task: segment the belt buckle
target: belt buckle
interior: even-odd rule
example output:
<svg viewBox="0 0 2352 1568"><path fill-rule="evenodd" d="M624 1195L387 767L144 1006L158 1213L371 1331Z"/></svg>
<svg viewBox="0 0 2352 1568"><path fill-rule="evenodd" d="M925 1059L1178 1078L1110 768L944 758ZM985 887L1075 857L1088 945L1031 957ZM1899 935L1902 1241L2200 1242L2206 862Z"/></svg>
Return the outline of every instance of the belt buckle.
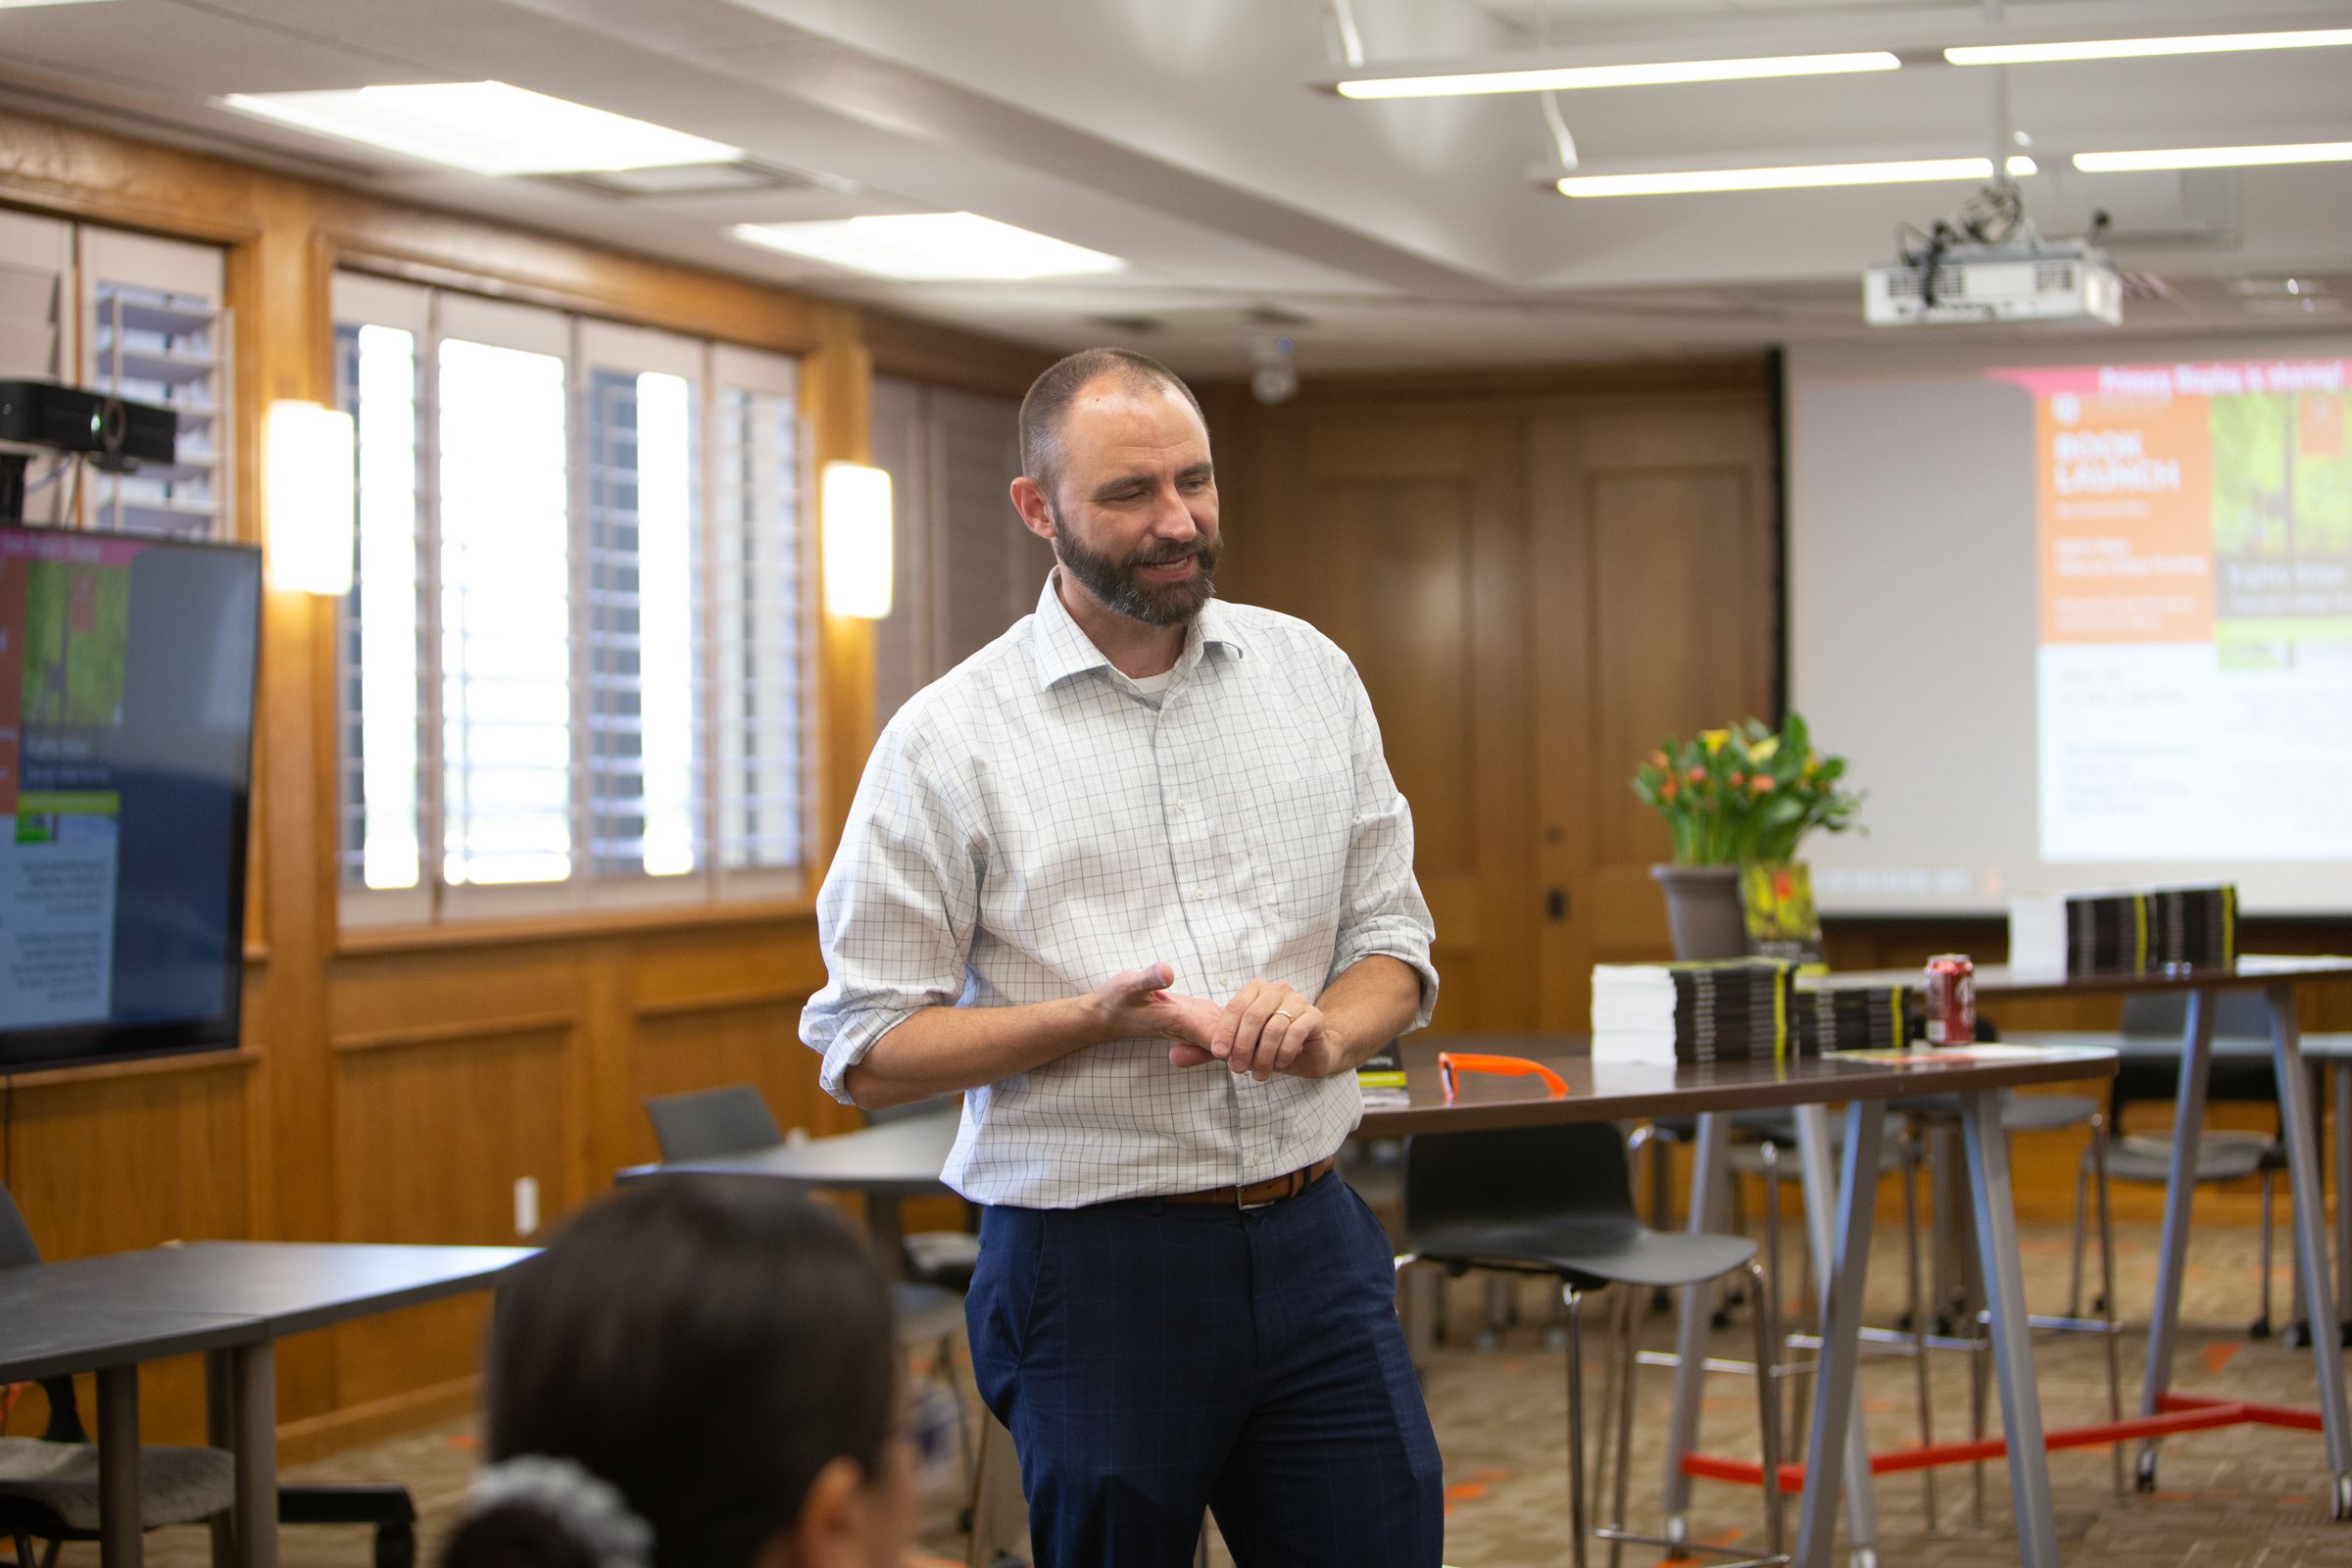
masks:
<svg viewBox="0 0 2352 1568"><path fill-rule="evenodd" d="M1248 1188L1238 1183L1234 1189L1236 1209L1243 1213L1271 1206L1296 1195L1301 1189L1296 1185L1289 1185L1287 1189L1256 1202L1248 1201L1244 1196ZM1268 1179L1289 1184L1298 1176L1298 1172L1291 1172L1282 1177Z"/></svg>

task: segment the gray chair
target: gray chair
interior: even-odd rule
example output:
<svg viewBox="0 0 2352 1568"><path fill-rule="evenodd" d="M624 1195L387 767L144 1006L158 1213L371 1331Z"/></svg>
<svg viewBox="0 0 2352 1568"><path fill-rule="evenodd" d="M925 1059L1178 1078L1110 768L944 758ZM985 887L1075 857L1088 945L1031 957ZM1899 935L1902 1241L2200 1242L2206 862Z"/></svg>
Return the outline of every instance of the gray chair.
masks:
<svg viewBox="0 0 2352 1568"><path fill-rule="evenodd" d="M675 1095L647 1097L645 1103L664 1164L775 1148L784 1143L784 1134L759 1091L751 1085L740 1084Z"/></svg>
<svg viewBox="0 0 2352 1568"><path fill-rule="evenodd" d="M1588 1547L1582 1350L1582 1305L1585 1295L1612 1284L1620 1287L1616 1328L1613 1522L1589 1534L1609 1542L1612 1565L1627 1542L1739 1558L1726 1568L1764 1568L1788 1562L1783 1543L1776 1378L1756 1377L1768 1543L1766 1556L1633 1534L1625 1529L1635 1375L1640 1367L1635 1302L1646 1290L1700 1286L1736 1270L1748 1272L1753 1293L1756 1364L1771 1365L1778 1333L1769 1292L1756 1262L1757 1244L1740 1237L1662 1232L1644 1227L1635 1211L1625 1138L1616 1126L1603 1122L1417 1137L1407 1141L1404 1171L1404 1222L1410 1250L1396 1259L1398 1270L1415 1261L1441 1264L1457 1277L1473 1268L1556 1277L1566 1314L1567 1433L1572 1561L1584 1568Z"/></svg>
<svg viewBox="0 0 2352 1568"><path fill-rule="evenodd" d="M2121 1135L2124 1106L2136 1100L2171 1102L2176 1095L2187 1003L2185 993L2154 992L2127 997L2118 1025L2126 1050L2110 1089L2110 1121L2118 1130L2110 1173L2115 1180L2161 1186L2169 1183L2173 1139L2170 1132ZM2277 1085L2266 998L2260 992L2231 990L2217 994L2206 1102L2249 1102L2277 1106ZM2207 1128L2200 1134L2194 1181L2199 1186L2256 1177L2261 1189L2259 1312L2246 1332L2256 1340L2274 1333L2272 1275L2276 1181L2286 1164L2281 1126L2271 1134Z"/></svg>
<svg viewBox="0 0 2352 1568"><path fill-rule="evenodd" d="M62 1544L100 1540L98 1448L82 1427L72 1377L61 1376L40 1382L49 1405L48 1422L39 1438L0 1438L0 1539L11 1541L20 1568L35 1568L34 1540L49 1543L40 1568L53 1568ZM199 1523L223 1518L233 1501L234 1458L225 1450L205 1446L143 1445L140 1450L140 1519L146 1528ZM373 1568L411 1568L415 1557L415 1504L403 1486L355 1484L332 1486L281 1486L277 1512L281 1523L373 1525ZM33 1238L6 1187L0 1185L0 1268L35 1265L41 1260Z"/></svg>

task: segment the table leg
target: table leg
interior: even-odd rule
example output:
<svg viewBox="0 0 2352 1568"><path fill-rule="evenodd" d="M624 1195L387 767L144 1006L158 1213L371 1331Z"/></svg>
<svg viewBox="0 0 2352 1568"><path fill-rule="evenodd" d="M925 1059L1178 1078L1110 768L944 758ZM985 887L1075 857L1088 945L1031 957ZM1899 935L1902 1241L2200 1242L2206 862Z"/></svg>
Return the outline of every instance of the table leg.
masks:
<svg viewBox="0 0 2352 1568"><path fill-rule="evenodd" d="M1981 1275L1984 1283L2006 1445L2021 1568L2055 1568L2058 1558L2052 1498L2033 1360L2031 1327L2023 1288L2006 1136L2001 1125L1999 1092L1977 1092L1962 1096L1963 1136L1966 1142Z"/></svg>
<svg viewBox="0 0 2352 1568"><path fill-rule="evenodd" d="M1835 1269L1821 1275L1823 1305L1822 1339L1797 1540L1792 1561L1799 1568L1829 1568L1843 1464L1826 1462L1825 1455L1845 1455L1856 1407L1857 1365L1862 1303L1881 1162L1886 1104L1881 1101L1855 1101L1849 1106L1839 1193Z"/></svg>
<svg viewBox="0 0 2352 1568"><path fill-rule="evenodd" d="M2325 1329L2337 1321L2323 1212L2325 1199L2320 1177L2314 1109L2302 1061L2292 984L2277 984L2267 990L2279 1106L2291 1185L2294 1228L2305 1317L2310 1324L2328 1465L2332 1476L2332 1516L2339 1521L2352 1520L2352 1419L2338 1344Z"/></svg>
<svg viewBox="0 0 2352 1568"><path fill-rule="evenodd" d="M2342 1318L2339 1338L2344 1346L2352 1348L2352 1059L2338 1057L2329 1064L2334 1103L2334 1185L2338 1311Z"/></svg>
<svg viewBox="0 0 2352 1568"><path fill-rule="evenodd" d="M1675 1377L1666 1456L1664 1510L1667 1537L1679 1541L1688 1539L1690 1481L1682 1469L1682 1457L1696 1447L1710 1314L1710 1287L1691 1287L1681 1290ZM1698 1116L1693 1145L1687 1229L1695 1235L1716 1226L1729 1132L1729 1116L1711 1112Z"/></svg>
<svg viewBox="0 0 2352 1568"><path fill-rule="evenodd" d="M904 1281L907 1272L904 1242L902 1200L894 1196L868 1193L864 1199L867 1228L878 1263L888 1280Z"/></svg>
<svg viewBox="0 0 2352 1568"><path fill-rule="evenodd" d="M138 1367L133 1363L102 1370L97 1374L101 1557L104 1568L141 1568L143 1545L140 1468L141 1464L138 1395Z"/></svg>
<svg viewBox="0 0 2352 1568"><path fill-rule="evenodd" d="M2142 1414L2155 1416L2169 1388L2176 1342L2198 1152L2209 1073L2215 996L2207 989L2189 991L2171 1142L2171 1153L2155 1298L2151 1312ZM2156 1441L2142 1442L2137 1462L2137 1485L2140 1491L2154 1491L2156 1470Z"/></svg>
<svg viewBox="0 0 2352 1568"><path fill-rule="evenodd" d="M230 1352L222 1349L206 1352L206 1441L208 1446L233 1452L236 1443L234 1363ZM233 1501L231 1507L214 1515L210 1523L212 1568L235 1568L238 1562L236 1517Z"/></svg>
<svg viewBox="0 0 2352 1568"><path fill-rule="evenodd" d="M1828 1281L1834 1268L1836 1240L1832 1218L1838 1200L1827 1107L1819 1103L1795 1107L1801 1178L1814 1279ZM1870 1568L1876 1561L1876 1511L1867 1430L1860 1414L1858 1380L1844 1459L1844 1479L1848 1535L1854 1568ZM1868 1177L1875 1193L1876 1172Z"/></svg>
<svg viewBox="0 0 2352 1568"><path fill-rule="evenodd" d="M234 1437L234 1529L241 1568L277 1568L278 1549L274 1360L274 1343L267 1339L230 1350Z"/></svg>

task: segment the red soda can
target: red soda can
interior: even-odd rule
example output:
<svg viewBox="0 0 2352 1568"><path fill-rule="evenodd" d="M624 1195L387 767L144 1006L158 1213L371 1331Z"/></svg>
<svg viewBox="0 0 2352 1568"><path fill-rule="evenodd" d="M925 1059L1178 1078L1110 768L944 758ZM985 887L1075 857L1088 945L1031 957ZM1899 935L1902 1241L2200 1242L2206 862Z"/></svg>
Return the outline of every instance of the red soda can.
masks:
<svg viewBox="0 0 2352 1568"><path fill-rule="evenodd" d="M1923 993L1926 1040L1934 1047L1972 1043L1975 1036L1974 964L1966 955L1940 955L1927 960Z"/></svg>

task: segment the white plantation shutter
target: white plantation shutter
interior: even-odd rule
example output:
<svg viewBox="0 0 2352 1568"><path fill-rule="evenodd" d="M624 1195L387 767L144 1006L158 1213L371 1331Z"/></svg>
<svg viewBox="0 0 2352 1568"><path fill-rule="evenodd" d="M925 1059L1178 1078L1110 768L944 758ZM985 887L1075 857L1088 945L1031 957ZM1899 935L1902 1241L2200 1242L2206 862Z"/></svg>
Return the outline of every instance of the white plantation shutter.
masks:
<svg viewBox="0 0 2352 1568"><path fill-rule="evenodd" d="M799 413L797 362L719 344L711 350L710 461L713 734L718 764L712 805L720 874L724 885L741 891L797 886L806 861L812 807L806 717L813 680L813 580L803 501L808 489Z"/></svg>
<svg viewBox="0 0 2352 1568"><path fill-rule="evenodd" d="M229 509L232 333L223 296L225 260L220 248L83 225L77 232L77 266L82 303L80 381L132 402L171 408L178 417L175 462L118 475L91 469L88 521L93 527L221 540L232 538Z"/></svg>
<svg viewBox="0 0 2352 1568"><path fill-rule="evenodd" d="M339 848L347 918L415 920L430 916L431 888L423 854L433 737L425 727L424 692L433 661L427 639L429 564L425 549L425 347L431 339L430 293L421 288L345 273L334 284L337 406L354 416L357 510L354 586L342 605L338 666L340 755Z"/></svg>
<svg viewBox="0 0 2352 1568"><path fill-rule="evenodd" d="M504 886L570 881L581 858L573 780L583 703L573 680L574 556L572 530L568 320L556 313L440 293L436 296L431 367L438 618L440 875L450 906L528 907L491 895Z"/></svg>
<svg viewBox="0 0 2352 1568"><path fill-rule="evenodd" d="M699 448L706 353L704 344L671 335L586 321L579 327L584 462L581 474L585 550L580 574L585 633L580 674L586 692L587 731L581 755L591 873L600 878L682 879L707 864L706 672L710 660L701 581L705 557Z"/></svg>

